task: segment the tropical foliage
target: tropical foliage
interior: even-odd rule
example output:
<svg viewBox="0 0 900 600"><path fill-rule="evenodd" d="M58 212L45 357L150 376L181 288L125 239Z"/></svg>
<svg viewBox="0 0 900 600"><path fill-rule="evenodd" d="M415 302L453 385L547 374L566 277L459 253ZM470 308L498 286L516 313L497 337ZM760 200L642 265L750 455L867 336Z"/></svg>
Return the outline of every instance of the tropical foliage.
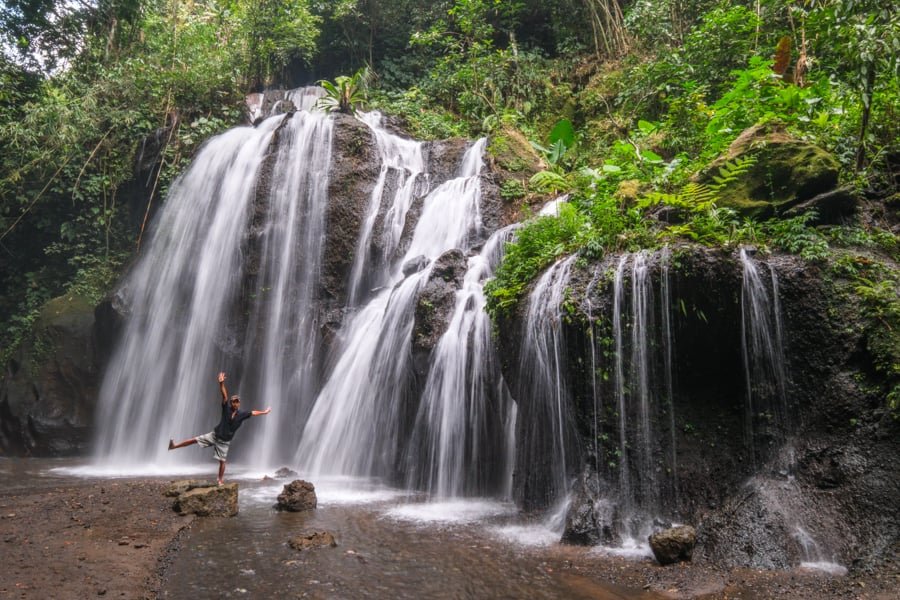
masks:
<svg viewBox="0 0 900 600"><path fill-rule="evenodd" d="M0 203L0 346L14 348L43 302L68 290L99 297L139 248L148 217L204 139L240 121L242 95L271 86L293 86L322 81L325 109L351 112L362 102L402 118L413 135L430 138L490 135L495 149L514 137L531 141L538 173L521 156L509 160L501 197L511 203L537 203L568 192L558 217L532 217L519 232L489 289L494 311L513 306L541 270L561 256L575 251L594 258L610 251L658 245L684 239L718 246L745 243L797 253L813 261L834 261L850 239L894 239L871 220L859 234L816 228L810 215L759 223L719 204L719 181L701 183L694 175L720 156L746 127L777 120L787 134L823 147L840 160L842 181L882 201L887 213L896 200L900 129L900 13L881 0L561 0L557 2L481 0L199 0L187 3L170 0L8 0L0 10ZM873 317L892 324L886 282L900 279L889 269L870 273L851 290L871 307ZM896 245L881 243L864 247L896 261ZM747 166L731 161L715 177L735 177ZM136 181L135 155L156 160Z"/></svg>

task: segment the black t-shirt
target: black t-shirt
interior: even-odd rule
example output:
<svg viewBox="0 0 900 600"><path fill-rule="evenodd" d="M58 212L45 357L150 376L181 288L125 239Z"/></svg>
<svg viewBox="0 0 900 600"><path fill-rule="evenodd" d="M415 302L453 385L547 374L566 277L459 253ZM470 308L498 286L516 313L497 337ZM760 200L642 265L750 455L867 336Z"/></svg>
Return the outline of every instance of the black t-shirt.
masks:
<svg viewBox="0 0 900 600"><path fill-rule="evenodd" d="M233 419L231 417L232 411L230 406L230 402L222 403L222 415L220 423L214 430L217 437L223 441L230 441L236 431L244 421L252 416L251 411L246 411L238 410Z"/></svg>

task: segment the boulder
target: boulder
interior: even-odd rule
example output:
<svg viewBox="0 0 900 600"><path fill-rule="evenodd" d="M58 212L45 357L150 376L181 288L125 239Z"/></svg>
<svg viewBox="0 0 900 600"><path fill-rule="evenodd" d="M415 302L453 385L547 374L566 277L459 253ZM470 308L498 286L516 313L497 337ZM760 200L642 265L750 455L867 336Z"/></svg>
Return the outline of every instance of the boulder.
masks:
<svg viewBox="0 0 900 600"><path fill-rule="evenodd" d="M207 480L178 480L171 483L164 493L165 496L170 497L176 497L186 492L196 488L200 488L213 487L216 483L212 483Z"/></svg>
<svg viewBox="0 0 900 600"><path fill-rule="evenodd" d="M193 514L203 517L232 517L238 513L238 483L229 483L220 486L208 482L204 486L192 487L177 496L172 508L181 515Z"/></svg>
<svg viewBox="0 0 900 600"><path fill-rule="evenodd" d="M295 550L300 551L307 550L319 547L336 547L337 543L333 535L329 532L315 532L288 539L289 546Z"/></svg>
<svg viewBox="0 0 900 600"><path fill-rule="evenodd" d="M697 537L694 527L682 525L657 532L649 536L648 541L655 557L660 564L665 565L681 561L690 561L692 556Z"/></svg>
<svg viewBox="0 0 900 600"><path fill-rule="evenodd" d="M299 474L297 472L287 467L283 467L278 469L275 473L275 478L283 479L290 477L295 477Z"/></svg>
<svg viewBox="0 0 900 600"><path fill-rule="evenodd" d="M800 203L785 212L785 216L791 217L803 214L814 210L817 218L809 224L817 225L840 224L856 213L859 207L860 199L851 187L842 187L837 189L817 195L810 199Z"/></svg>
<svg viewBox="0 0 900 600"><path fill-rule="evenodd" d="M797 205L836 188L838 183L839 164L832 155L820 147L808 142L797 139L786 133L783 126L777 122L768 122L748 128L733 142L726 152L715 160L695 178L702 183L712 184L720 174L720 168L727 163L750 157L755 161L749 169L726 184L718 193L718 205L732 208L747 216L766 218L781 215Z"/></svg>
<svg viewBox="0 0 900 600"><path fill-rule="evenodd" d="M302 480L295 480L290 483L285 485L282 492L277 499L276 509L292 512L298 512L317 508L317 499L314 486L312 483Z"/></svg>
<svg viewBox="0 0 900 600"><path fill-rule="evenodd" d="M593 546L600 544L610 544L615 540L615 533L616 504L601 494L602 485L596 472L585 468L575 483L572 490L572 498L566 517L565 526L561 541L568 544Z"/></svg>

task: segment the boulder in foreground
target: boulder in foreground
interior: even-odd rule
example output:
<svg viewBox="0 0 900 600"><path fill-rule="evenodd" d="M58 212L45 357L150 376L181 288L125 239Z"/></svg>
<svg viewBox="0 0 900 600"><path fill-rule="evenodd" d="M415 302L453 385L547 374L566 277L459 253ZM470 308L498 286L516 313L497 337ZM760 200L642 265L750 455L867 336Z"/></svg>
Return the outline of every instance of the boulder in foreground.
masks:
<svg viewBox="0 0 900 600"><path fill-rule="evenodd" d="M648 541L655 557L660 564L665 565L681 561L690 561L696 544L696 533L694 528L690 526L677 526L649 535Z"/></svg>
<svg viewBox="0 0 900 600"><path fill-rule="evenodd" d="M276 509L296 512L315 509L317 506L317 498L313 484L303 480L295 480L290 483L285 485L283 490L277 499Z"/></svg>
<svg viewBox="0 0 900 600"><path fill-rule="evenodd" d="M167 492L167 495L178 489L185 489L177 497L172 508L181 515L193 514L203 517L228 517L235 516L238 512L238 483L229 483L220 486L209 482L186 481L182 482L174 482Z"/></svg>

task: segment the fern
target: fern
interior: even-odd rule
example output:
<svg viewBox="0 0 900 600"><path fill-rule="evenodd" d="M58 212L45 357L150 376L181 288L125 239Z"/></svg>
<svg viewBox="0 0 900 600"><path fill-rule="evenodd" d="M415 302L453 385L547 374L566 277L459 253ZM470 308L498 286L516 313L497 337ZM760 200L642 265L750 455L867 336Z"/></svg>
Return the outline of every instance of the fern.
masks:
<svg viewBox="0 0 900 600"><path fill-rule="evenodd" d="M749 171L756 164L756 157L750 155L746 155L726 162L719 168L719 175L712 178L715 183L712 187L717 191L721 190L728 186Z"/></svg>
<svg viewBox="0 0 900 600"><path fill-rule="evenodd" d="M642 198L638 205L641 209L660 204L689 210L693 212L704 212L714 208L719 199L719 192L736 181L750 170L756 162L755 156L744 156L725 162L718 170L718 175L714 175L712 184L693 182L689 182L678 192L674 194L653 192Z"/></svg>
<svg viewBox="0 0 900 600"><path fill-rule="evenodd" d="M552 171L541 171L532 176L528 184L535 190L541 193L556 193L569 188L569 184L565 178L559 174Z"/></svg>
<svg viewBox="0 0 900 600"><path fill-rule="evenodd" d="M712 206L717 199L716 189L702 183L690 182L682 188L679 194L687 206L691 207L695 210L705 210Z"/></svg>

